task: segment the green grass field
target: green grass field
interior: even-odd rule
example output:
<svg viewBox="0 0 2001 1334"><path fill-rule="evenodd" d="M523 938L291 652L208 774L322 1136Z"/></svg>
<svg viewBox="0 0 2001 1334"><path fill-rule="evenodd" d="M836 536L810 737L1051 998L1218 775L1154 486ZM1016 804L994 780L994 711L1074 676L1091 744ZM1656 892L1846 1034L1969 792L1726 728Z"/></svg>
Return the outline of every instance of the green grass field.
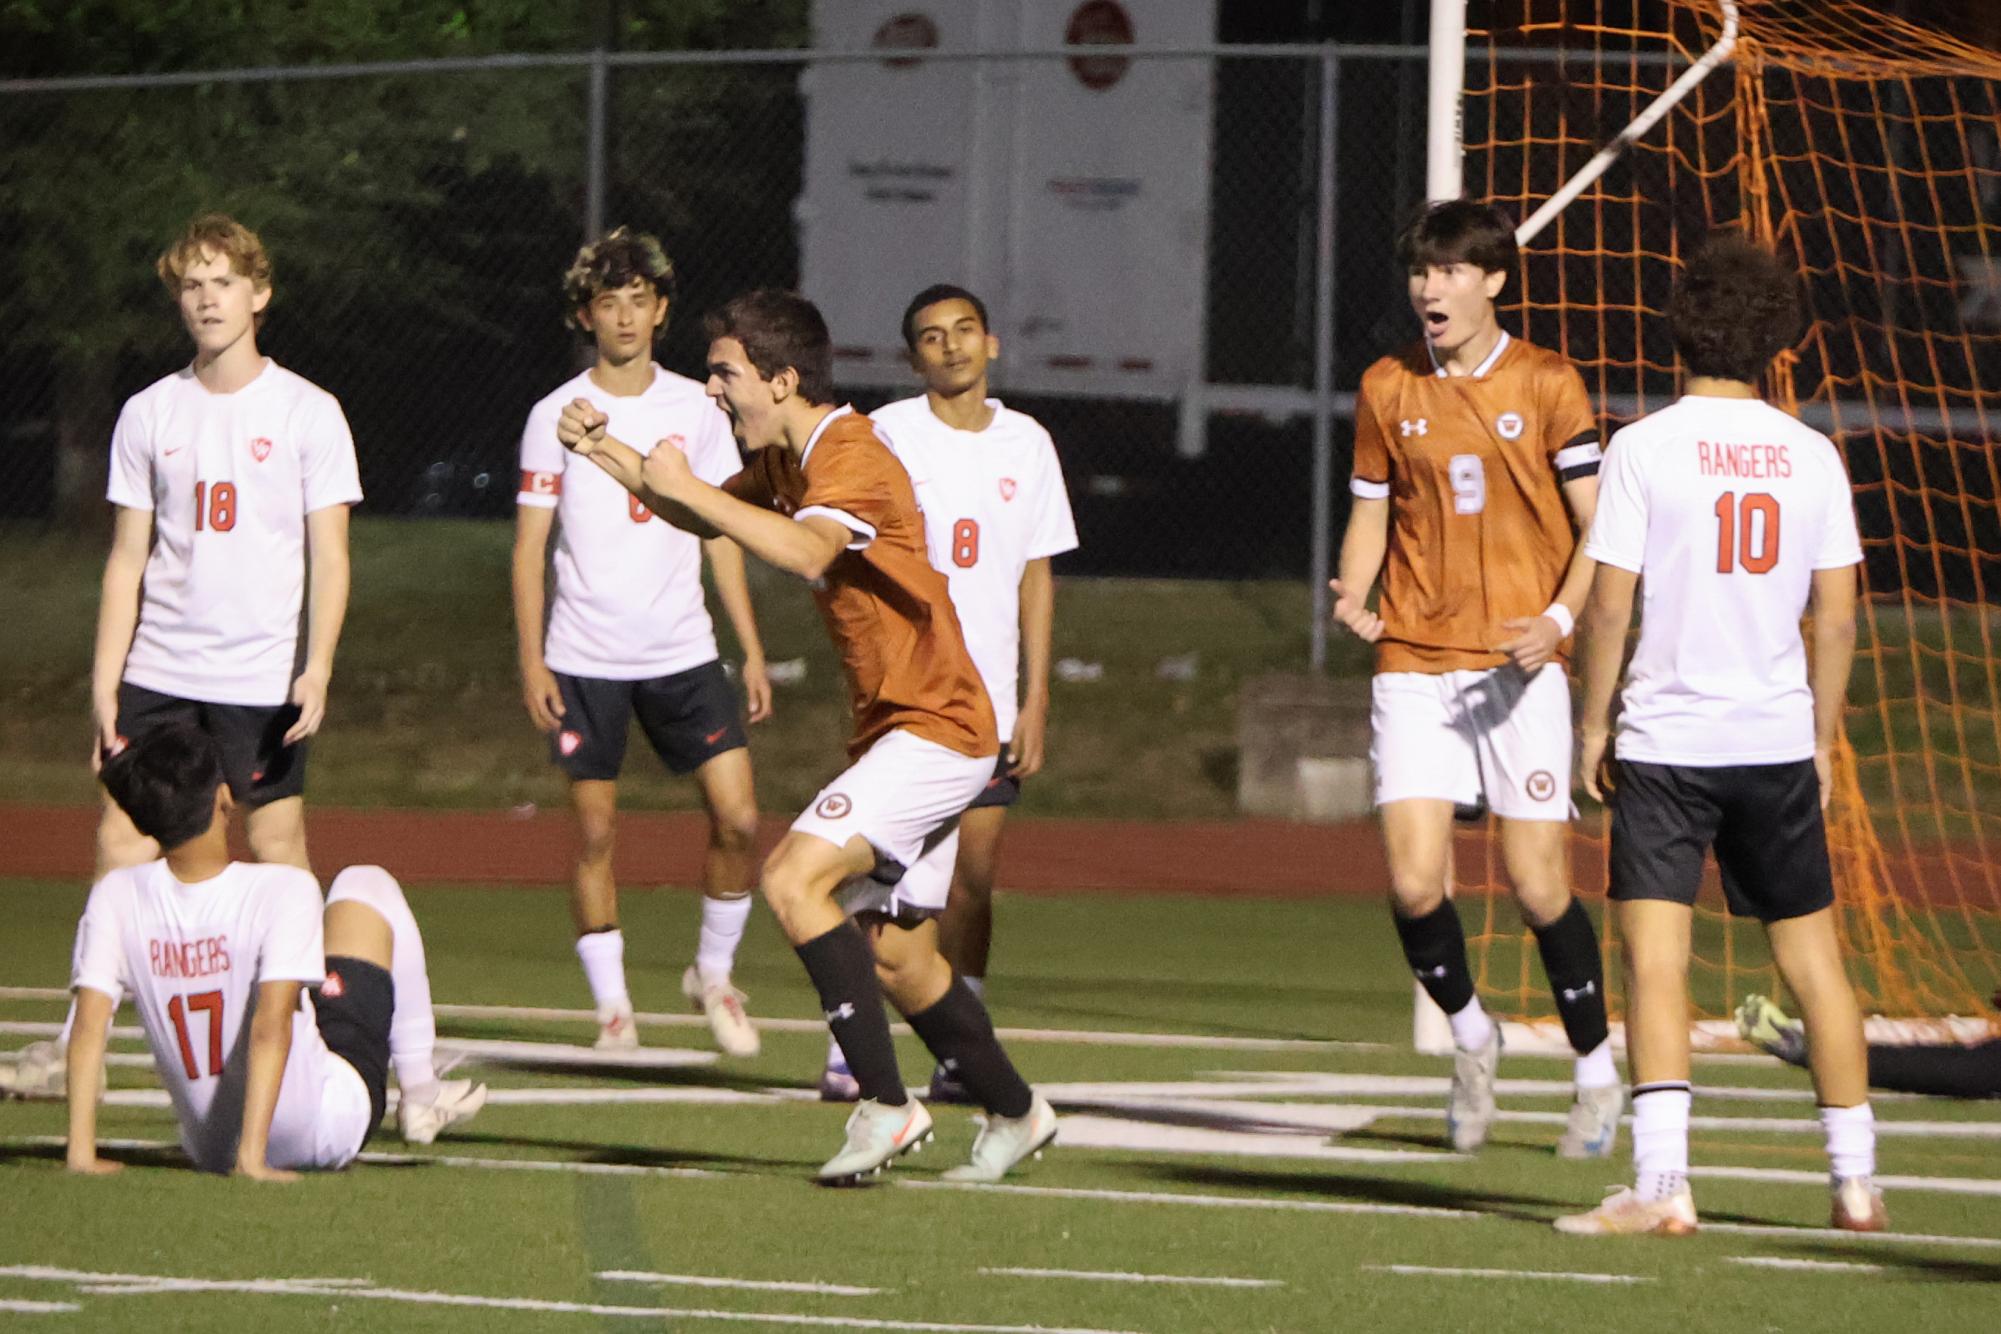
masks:
<svg viewBox="0 0 2001 1334"><path fill-rule="evenodd" d="M578 1008L586 1003L558 893L419 888L443 1037L541 1043L527 1064L477 1066L496 1100L463 1134L397 1159L281 1188L195 1176L162 1149L129 1151L132 1168L113 1180L72 1180L60 1170L60 1107L0 1103L0 1309L23 1328L522 1330L761 1327L926 1330L1828 1330L1990 1328L2001 1269L2001 1105L1884 1098L1877 1105L1895 1235L1869 1239L1825 1232L1824 1160L1804 1076L1757 1057L1699 1061L1694 1150L1705 1233L1685 1241L1568 1239L1547 1224L1623 1178L1629 1159L1577 1164L1553 1157L1569 1072L1558 1060L1518 1055L1503 1066L1502 1124L1477 1158L1443 1151L1443 1064L1409 1052L1409 981L1374 903L1095 897L1009 898L1002 905L992 1004L1020 1063L1066 1114L1065 1140L1006 1188L948 1189L936 1175L963 1155L974 1131L966 1112L945 1110L934 1146L868 1190L826 1192L805 1179L837 1143L841 1113L809 1099L825 1040L802 971L760 909L738 973L768 1029L757 1061L649 1071L567 1069L562 1045L588 1041L589 1024L508 1011L471 1018L451 1006ZM58 988L81 895L74 886L0 880L11 928L0 936L2 1046L18 1046L61 1017ZM626 896L633 992L642 1009L667 1009L695 930L693 896L659 892ZM103 1134L156 1145L174 1136L148 1070L118 1064ZM681 1015L643 1028L649 1046L702 1048L706 1032ZM903 1040L906 1074L926 1070L919 1047ZM837 1285L870 1293L752 1286ZM402 1155L392 1134L371 1149Z"/></svg>

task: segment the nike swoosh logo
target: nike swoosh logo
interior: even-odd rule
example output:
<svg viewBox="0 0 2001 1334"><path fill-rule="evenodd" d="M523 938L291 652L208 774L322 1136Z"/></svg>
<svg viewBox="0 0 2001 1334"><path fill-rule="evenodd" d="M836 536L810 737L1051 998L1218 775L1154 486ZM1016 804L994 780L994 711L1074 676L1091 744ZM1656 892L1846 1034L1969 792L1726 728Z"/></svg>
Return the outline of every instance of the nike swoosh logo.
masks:
<svg viewBox="0 0 2001 1334"><path fill-rule="evenodd" d="M705 736L705 744L713 745L723 738L729 730L725 727Z"/></svg>
<svg viewBox="0 0 2001 1334"><path fill-rule="evenodd" d="M182 451L186 446L181 446L163 451L163 457L170 457Z"/></svg>
<svg viewBox="0 0 2001 1334"><path fill-rule="evenodd" d="M913 1108L904 1126L892 1140L892 1145L901 1145L904 1141L913 1127L917 1118L915 1109Z"/></svg>

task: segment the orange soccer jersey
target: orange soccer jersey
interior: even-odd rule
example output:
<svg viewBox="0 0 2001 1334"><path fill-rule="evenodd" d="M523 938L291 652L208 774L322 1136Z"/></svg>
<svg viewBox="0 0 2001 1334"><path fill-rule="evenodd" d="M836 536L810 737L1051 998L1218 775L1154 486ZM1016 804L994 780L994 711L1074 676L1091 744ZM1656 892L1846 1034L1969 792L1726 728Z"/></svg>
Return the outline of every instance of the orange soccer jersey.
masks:
<svg viewBox="0 0 2001 1334"><path fill-rule="evenodd" d="M1561 489L1563 481L1595 472L1600 454L1598 425L1579 372L1561 356L1504 335L1493 353L1472 376L1445 376L1423 342L1378 361L1364 375L1357 405L1352 490L1357 497L1390 501L1390 523L1379 610L1385 625L1376 653L1376 670L1431 673L1498 666L1506 659L1493 648L1507 638L1506 620L1537 615L1555 598L1577 543Z"/></svg>
<svg viewBox="0 0 2001 1334"><path fill-rule="evenodd" d="M814 586L814 598L843 661L855 729L849 753L857 758L885 733L899 728L970 757L996 755L999 747L993 710L964 640L944 576L930 563L923 521L908 474L865 416L844 407L824 420L798 463L782 445L761 450L723 488L738 499L796 517L820 511L866 536L843 552Z"/></svg>

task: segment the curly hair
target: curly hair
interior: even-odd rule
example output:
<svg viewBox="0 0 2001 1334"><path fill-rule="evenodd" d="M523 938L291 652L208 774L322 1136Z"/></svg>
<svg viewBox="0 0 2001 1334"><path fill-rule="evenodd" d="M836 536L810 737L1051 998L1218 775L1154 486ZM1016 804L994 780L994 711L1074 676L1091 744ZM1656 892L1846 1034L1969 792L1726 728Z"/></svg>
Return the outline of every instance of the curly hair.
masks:
<svg viewBox="0 0 2001 1334"><path fill-rule="evenodd" d="M822 405L834 402L831 338L823 316L815 304L795 292L766 288L744 293L705 317L704 326L709 339L733 338L742 344L747 361L767 380L789 367L798 374L798 393L807 404Z"/></svg>
<svg viewBox="0 0 2001 1334"><path fill-rule="evenodd" d="M268 290L272 287L273 265L268 251L257 233L227 214L212 212L196 215L158 257L154 269L170 295L177 298L187 270L211 255L227 257L233 271L249 279L257 290ZM264 311L257 311L253 322L261 327Z"/></svg>
<svg viewBox="0 0 2001 1334"><path fill-rule="evenodd" d="M1774 357L1796 343L1804 328L1804 310L1796 274L1773 253L1737 234L1722 234L1711 238L1685 263L1666 311L1672 339L1686 370L1692 375L1755 383Z"/></svg>
<svg viewBox="0 0 2001 1334"><path fill-rule="evenodd" d="M674 266L656 237L621 226L581 248L563 278L566 307L572 312L584 311L600 293L621 290L636 280L646 281L662 299L671 301L674 294Z"/></svg>

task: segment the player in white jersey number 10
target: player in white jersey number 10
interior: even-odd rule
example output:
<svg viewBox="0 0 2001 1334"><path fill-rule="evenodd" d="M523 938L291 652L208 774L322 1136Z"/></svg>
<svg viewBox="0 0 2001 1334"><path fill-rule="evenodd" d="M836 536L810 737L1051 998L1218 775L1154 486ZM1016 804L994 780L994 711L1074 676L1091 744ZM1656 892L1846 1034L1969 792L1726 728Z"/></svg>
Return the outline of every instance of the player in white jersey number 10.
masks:
<svg viewBox="0 0 2001 1334"><path fill-rule="evenodd" d="M108 1028L118 1000L129 994L180 1125L182 1146L198 1170L288 1181L295 1170L342 1168L355 1158L383 1118L390 1067L399 1083L398 1120L404 1139L421 1144L480 1110L487 1091L464 1080L440 1081L433 1063L435 1032L422 938L398 884L380 867L352 867L337 876L323 908L316 880L300 868L231 862L226 829L232 798L216 741L190 724L175 722L153 730L104 764L104 787L135 827L162 847L163 859L110 872L95 884L78 929L73 968L76 1022L68 1054L68 1167L95 1176L119 1168L97 1156L96 1114Z"/></svg>
<svg viewBox="0 0 2001 1334"><path fill-rule="evenodd" d="M1808 1060L1830 1154L1833 1226L1865 1232L1887 1226L1874 1182L1875 1141L1860 1012L1841 960L1824 815L1855 641L1856 569L1863 557L1845 468L1831 440L1760 400L1755 381L1802 329L1798 278L1773 255L1738 237L1712 240L1688 260L1669 305L1669 323L1687 378L1682 399L1618 432L1611 443L1585 555L1597 564L1585 613L1580 758L1587 790L1611 806L1609 885L1624 956L1636 1181L1589 1211L1557 1220L1563 1232L1684 1234L1699 1226L1688 1184L1691 1088L1687 988L1693 915L1705 854L1713 848L1730 912L1763 922L1778 971L1800 1004L1811 1039ZM1609 766L1613 705L1637 584L1648 588ZM1814 642L1810 665L1799 624L1810 607Z"/></svg>
<svg viewBox="0 0 2001 1334"><path fill-rule="evenodd" d="M1002 749L994 773L960 821L955 846L942 846L909 869L902 886L906 900L940 910L940 949L974 992L983 997L992 937L992 894L1003 822L1026 780L1042 768L1048 711L1054 599L1050 558L1077 547L1076 530L1055 447L1039 422L989 396L989 367L1001 351L982 300L965 288L940 283L920 291L907 305L901 330L924 393L882 407L870 415L910 475L924 519L931 562L945 574L964 638L993 705ZM829 1100L854 1098L857 1084L832 1043L820 1090ZM963 1102L967 1097L952 1072L940 1067L931 1080L932 1099Z"/></svg>

